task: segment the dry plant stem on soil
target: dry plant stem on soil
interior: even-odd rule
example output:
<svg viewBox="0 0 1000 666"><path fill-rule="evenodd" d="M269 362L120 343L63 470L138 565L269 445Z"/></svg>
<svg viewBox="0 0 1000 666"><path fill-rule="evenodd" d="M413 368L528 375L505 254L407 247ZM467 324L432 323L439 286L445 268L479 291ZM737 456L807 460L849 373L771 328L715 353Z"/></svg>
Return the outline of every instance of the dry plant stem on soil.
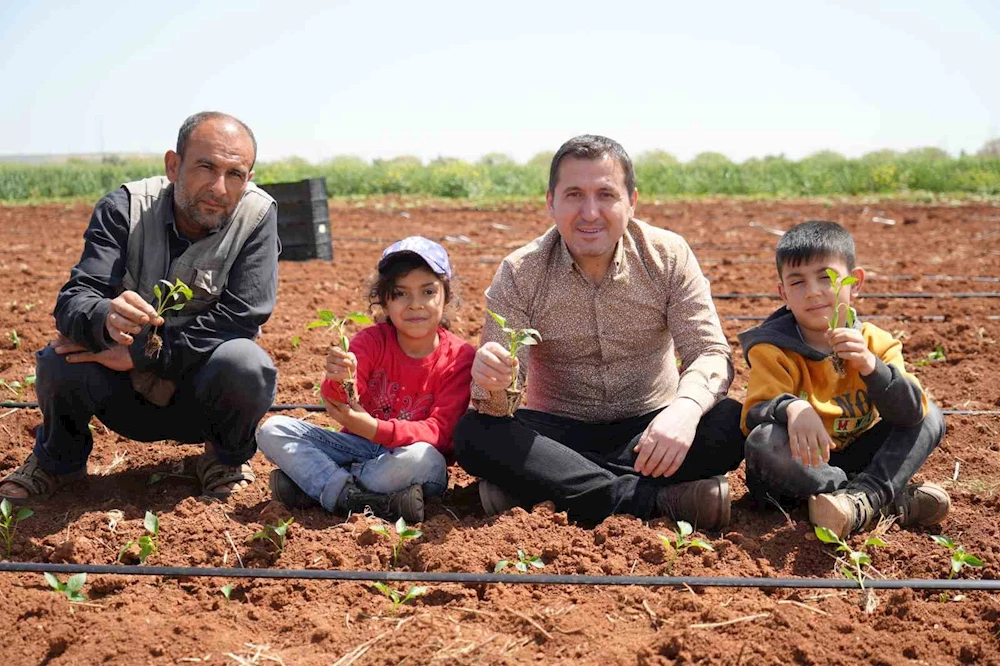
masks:
<svg viewBox="0 0 1000 666"><path fill-rule="evenodd" d="M156 311L158 317L172 311L180 311L193 296L192 290L178 278L173 284L166 280L161 280L153 288L154 294L157 300ZM158 358L163 346L162 338L157 333L158 327L154 327L146 343L145 351L146 357Z"/></svg>
<svg viewBox="0 0 1000 666"><path fill-rule="evenodd" d="M331 310L319 310L317 314L319 318L307 324L306 330L317 328L325 328L336 336L330 347L338 348L347 353L350 347L348 338L344 330L347 323L352 322L363 325L370 325L374 322L370 317L360 312L356 312L349 314L343 318L337 318ZM357 403L358 397L355 378L353 372L348 367L348 379L340 384L345 392L348 405Z"/></svg>
<svg viewBox="0 0 1000 666"><path fill-rule="evenodd" d="M487 309L487 312L500 327L507 338L507 348L512 360L516 361L518 352L521 347L534 345L541 341L541 337L538 331L534 329L515 329L506 326L506 318ZM507 416L512 417L521 403L524 387L519 386L518 379L518 367L516 363L511 367L511 381L507 389L505 389L507 400Z"/></svg>

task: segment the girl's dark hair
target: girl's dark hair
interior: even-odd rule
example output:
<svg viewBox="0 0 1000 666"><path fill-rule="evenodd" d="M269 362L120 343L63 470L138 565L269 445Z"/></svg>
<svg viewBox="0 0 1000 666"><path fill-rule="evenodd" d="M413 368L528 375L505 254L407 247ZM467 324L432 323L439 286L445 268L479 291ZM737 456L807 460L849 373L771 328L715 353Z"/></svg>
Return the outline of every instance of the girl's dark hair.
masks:
<svg viewBox="0 0 1000 666"><path fill-rule="evenodd" d="M392 324L391 320L385 312L385 307L392 298L392 293L395 288L397 280L403 277L415 269L425 269L436 275L443 285L445 306L449 305L452 300L452 289L450 279L444 275L436 273L424 260L414 253L408 252L401 252L382 265L382 270L378 271L370 286L369 295L369 305L371 310L375 306L379 306L383 311L377 314L376 319ZM450 329L450 323L447 313L443 313L440 324L441 328Z"/></svg>
<svg viewBox="0 0 1000 666"><path fill-rule="evenodd" d="M849 272L855 268L855 244L850 232L836 222L817 220L810 220L793 227L783 234L776 247L776 262L779 278L781 278L785 267L795 267L817 258L836 258L844 261Z"/></svg>

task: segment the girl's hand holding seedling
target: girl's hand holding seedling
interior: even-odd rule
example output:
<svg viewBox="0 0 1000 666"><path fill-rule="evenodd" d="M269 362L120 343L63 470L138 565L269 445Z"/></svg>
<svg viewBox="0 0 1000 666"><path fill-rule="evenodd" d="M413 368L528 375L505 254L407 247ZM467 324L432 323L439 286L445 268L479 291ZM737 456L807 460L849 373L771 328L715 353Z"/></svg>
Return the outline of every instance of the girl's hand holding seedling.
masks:
<svg viewBox="0 0 1000 666"><path fill-rule="evenodd" d="M145 325L161 326L164 321L153 306L145 301L139 294L133 291L126 291L117 297L111 300L109 310L105 320L105 328L108 334L115 342L125 345L130 345L134 340L133 336L139 333Z"/></svg>
<svg viewBox="0 0 1000 666"><path fill-rule="evenodd" d="M803 465L809 467L817 467L821 464L829 461L832 441L820 417L812 406L806 400L795 400L787 406L786 411L788 432L792 457Z"/></svg>
<svg viewBox="0 0 1000 666"><path fill-rule="evenodd" d="M859 330L852 328L838 328L826 331L826 336L833 353L844 361L846 365L856 371L862 376L867 376L875 372L876 358L868 348L863 336Z"/></svg>
<svg viewBox="0 0 1000 666"><path fill-rule="evenodd" d="M326 379L337 384L344 382L352 378L356 372L358 363L356 355L353 352L345 351L339 348L331 346L326 361Z"/></svg>
<svg viewBox="0 0 1000 666"><path fill-rule="evenodd" d="M324 402L328 415L350 432L370 440L374 438L377 432L378 426L377 420L372 416L358 403L348 404L338 401L334 401L324 398Z"/></svg>
<svg viewBox="0 0 1000 666"><path fill-rule="evenodd" d="M472 367L472 377L474 382L485 390L493 392L502 391L511 385L511 376L518 370L518 360L512 356L506 348L498 342L490 341L477 350Z"/></svg>

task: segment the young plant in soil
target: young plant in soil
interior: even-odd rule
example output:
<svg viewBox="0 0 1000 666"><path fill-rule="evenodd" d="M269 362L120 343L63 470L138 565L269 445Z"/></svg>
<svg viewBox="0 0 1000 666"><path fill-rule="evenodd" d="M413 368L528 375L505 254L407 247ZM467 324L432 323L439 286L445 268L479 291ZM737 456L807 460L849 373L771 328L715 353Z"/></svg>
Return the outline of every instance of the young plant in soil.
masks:
<svg viewBox="0 0 1000 666"><path fill-rule="evenodd" d="M507 349L513 359L517 359L517 353L521 347L534 345L541 341L541 337L538 331L534 329L515 329L506 326L506 318L487 309L487 312L501 328L503 333L507 336ZM518 373L516 363L511 370L511 383L505 390L507 399L507 416L512 417L520 405L524 387L518 386Z"/></svg>
<svg viewBox="0 0 1000 666"><path fill-rule="evenodd" d="M816 537L822 542L836 546L836 552L845 552L850 566L841 566L840 571L846 578L856 581L862 590L865 590L864 582L868 576L867 569L871 567L871 559L866 550L871 547L884 547L889 545L878 536L870 536L864 543L860 550L855 551L843 540L839 538L828 528L816 526L814 530Z"/></svg>
<svg viewBox="0 0 1000 666"><path fill-rule="evenodd" d="M938 344L933 351L929 352L926 358L918 360L915 365L919 367L927 366L933 363L947 360L943 346L944 345Z"/></svg>
<svg viewBox="0 0 1000 666"><path fill-rule="evenodd" d="M15 330L11 330L8 337L14 350L19 350L21 346L21 340L19 335L16 329Z"/></svg>
<svg viewBox="0 0 1000 666"><path fill-rule="evenodd" d="M233 584L228 584L220 588L221 594L225 597L227 601L231 601L231 595L235 587Z"/></svg>
<svg viewBox="0 0 1000 666"><path fill-rule="evenodd" d="M494 573L499 573L510 567L512 567L522 573L527 573L529 566L539 569L544 568L545 564L539 556L526 555L520 548L517 552L517 561L512 562L504 559L497 562L494 569Z"/></svg>
<svg viewBox="0 0 1000 666"><path fill-rule="evenodd" d="M848 286L857 282L857 278L853 276L848 276L841 278L837 272L831 269L827 268L826 273L834 290L834 300L837 305L833 314L833 318L828 322L831 331L839 327L840 310L842 305L845 309L845 326L849 328L853 326L857 316L856 310L848 305L839 303L839 293L844 286ZM844 360L831 351L830 358L836 371L840 376L844 376L846 370L846 366Z"/></svg>
<svg viewBox="0 0 1000 666"><path fill-rule="evenodd" d="M951 554L950 571L948 579L952 579L957 574L965 567L980 568L984 566L983 561L978 557L970 553L966 552L963 546L955 543L951 538L943 535L933 535L931 537L935 543L944 547L949 550Z"/></svg>
<svg viewBox="0 0 1000 666"><path fill-rule="evenodd" d="M408 527L404 519L401 517L395 522L396 541L393 546L392 557L392 568L396 567L399 553L407 541L416 539L422 536L422 531L416 528ZM392 539L388 527L380 524L369 527L371 531L385 536Z"/></svg>
<svg viewBox="0 0 1000 666"><path fill-rule="evenodd" d="M307 324L306 329L325 328L336 336L336 340L330 345L335 346L345 352L349 352L349 340L344 330L347 323L352 322L363 325L371 325L374 321L364 313L358 312L351 313L341 319L336 317L331 310L318 310L318 319ZM355 378L349 368L348 373L348 379L341 383L346 395L348 404L354 404L358 399Z"/></svg>
<svg viewBox="0 0 1000 666"><path fill-rule="evenodd" d="M138 539L127 542L121 549L117 558L120 562L125 554L129 552L133 546L139 546L139 551L138 557L140 564L144 563L147 559L158 551L158 545L157 541L159 532L159 521L157 516L151 512L147 511L144 518L144 527L147 532Z"/></svg>
<svg viewBox="0 0 1000 666"><path fill-rule="evenodd" d="M161 280L153 288L154 294L157 300L156 309L157 316L161 316L170 311L180 311L193 296L192 290L178 278L174 284L166 280ZM163 346L162 338L157 333L158 327L154 327L152 332L147 341L145 348L146 357L158 358ZM160 287L161 283L166 289Z"/></svg>
<svg viewBox="0 0 1000 666"><path fill-rule="evenodd" d="M34 513L31 509L23 507L19 508L15 508L8 499L4 498L0 504L0 537L4 544L5 556L6 560L10 558L12 544L18 524L22 521L32 516Z"/></svg>
<svg viewBox="0 0 1000 666"><path fill-rule="evenodd" d="M44 572L43 575L48 584L53 590L66 596L70 602L78 603L86 601L88 597L81 590L86 582L87 574L81 573L70 576L65 583L61 582L53 573Z"/></svg>
<svg viewBox="0 0 1000 666"><path fill-rule="evenodd" d="M27 387L35 384L35 375L26 375L23 382L15 380L9 382L3 379L0 379L0 386L11 392L16 400L20 399L23 392Z"/></svg>
<svg viewBox="0 0 1000 666"><path fill-rule="evenodd" d="M657 535L665 547L671 551L671 556L667 563L667 571L671 571L676 560L681 553L691 548L697 548L708 551L714 551L712 545L699 538L689 538L693 533L693 528L691 524L685 521L678 521L676 524L675 538L671 539L663 535Z"/></svg>
<svg viewBox="0 0 1000 666"><path fill-rule="evenodd" d="M289 517L288 519L281 521L276 525L267 525L260 531L253 535L252 540L261 540L270 542L275 548L278 555L283 554L287 539L287 534L290 526L294 521L294 517Z"/></svg>
<svg viewBox="0 0 1000 666"><path fill-rule="evenodd" d="M372 585L392 602L390 613L395 615L399 607L417 597L426 594L428 588L423 586L413 586L407 591L405 595L401 592L390 588L385 584L381 582L376 582Z"/></svg>

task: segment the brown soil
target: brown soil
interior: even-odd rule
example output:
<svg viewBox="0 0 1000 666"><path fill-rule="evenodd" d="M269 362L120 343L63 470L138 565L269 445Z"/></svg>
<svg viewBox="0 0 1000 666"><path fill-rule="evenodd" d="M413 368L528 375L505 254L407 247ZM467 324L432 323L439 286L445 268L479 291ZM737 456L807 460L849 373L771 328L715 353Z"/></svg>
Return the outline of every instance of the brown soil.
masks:
<svg viewBox="0 0 1000 666"><path fill-rule="evenodd" d="M938 594L909 591L879 593L875 612L864 613L857 592L762 591L720 588L673 589L434 584L427 595L392 615L385 599L364 583L91 576L85 589L90 603L78 606L51 592L40 575L0 574L0 622L8 627L0 652L9 664L260 663L308 664L483 663L665 664L694 662L727 664L1000 663L1000 595L974 592L942 601ZM146 564L300 568L385 569L390 553L388 543L365 529L371 519L330 515L319 510L296 511L287 548L279 557L250 538L256 530L292 513L273 503L262 481L226 505L200 499L189 471L198 448L171 443L141 444L115 436L97 423L89 486L58 495L20 526L11 560L111 564L124 542L139 537L146 509L161 518L160 550ZM405 570L486 572L521 549L544 558L544 573L729 576L838 576L831 551L812 537L803 511L754 513L746 504L742 470L732 474L736 505L726 531L705 534L715 553L682 553L671 566L657 535L671 532L667 523L615 515L592 530L577 526L545 505L486 520L478 509L473 478L454 468L453 488L443 500L431 503L422 538L404 548L398 565ZM811 218L837 219L857 235L860 263L869 269L868 293L1000 292L1000 207L994 204L914 205L898 203L683 202L641 205L642 218L682 233L693 246L717 293L774 293L773 236L749 223L780 228ZM279 403L313 403L328 341L319 331L303 332L319 307L344 313L364 306L364 284L385 244L417 232L444 241L452 256L462 301L453 316L454 331L475 342L484 316L482 296L500 258L547 228L545 210L538 205L506 205L485 211L450 203L415 206L387 199L379 204L332 204L336 262L282 263L279 304L261 339L280 369ZM0 377L12 382L33 373L33 353L53 336L51 313L58 288L79 255L89 209L78 204L0 208L0 266L6 285L0 304ZM936 401L945 409L1000 409L998 299L868 297L857 308L903 338L907 359L916 364L942 343L947 359L914 368ZM951 416L947 438L919 475L950 487L955 507L942 531L985 560L985 569L962 571L962 578L995 578L1000 570L1000 420L995 416ZM947 554L922 531L891 527L872 558L878 577L939 578L947 575ZM0 471L13 468L29 453L40 415L35 410L0 411ZM778 303L768 297L716 300L722 317L767 315ZM732 396L743 396L747 365L738 357ZM731 344L750 322L724 319ZM259 454L252 462L263 480L271 467ZM236 584L230 602L219 591L228 581ZM297 415L325 424L326 415L302 412ZM873 215L896 220L894 227L871 222ZM21 345L16 349L8 333L16 329ZM705 629L699 625L745 620Z"/></svg>

